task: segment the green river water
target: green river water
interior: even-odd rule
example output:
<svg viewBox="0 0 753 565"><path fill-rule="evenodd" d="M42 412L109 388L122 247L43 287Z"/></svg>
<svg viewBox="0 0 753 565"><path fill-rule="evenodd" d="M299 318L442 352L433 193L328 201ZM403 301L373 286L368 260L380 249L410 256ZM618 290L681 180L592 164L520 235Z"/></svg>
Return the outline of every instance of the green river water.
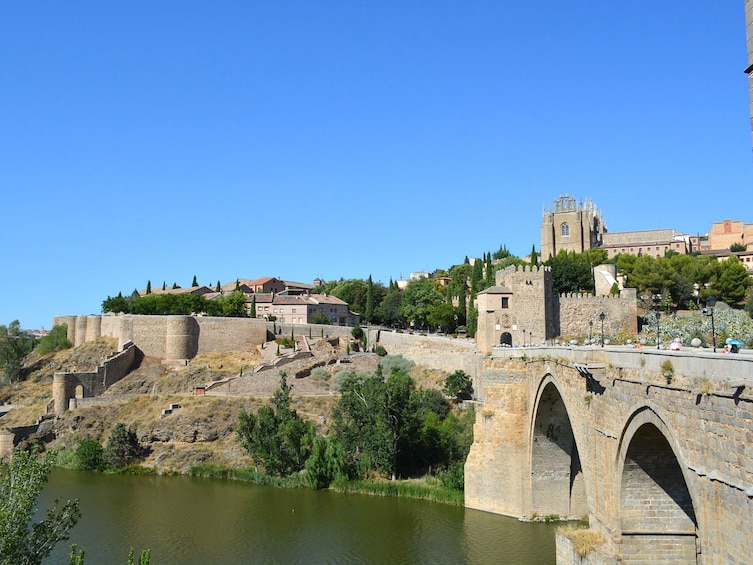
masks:
<svg viewBox="0 0 753 565"><path fill-rule="evenodd" d="M190 565L229 564L479 564L551 565L555 563L554 526L550 524L530 524L493 514L427 502L297 489L284 489L251 485L241 482L183 477L127 476L55 470L39 504L43 510L55 499L79 498L83 516L70 537L45 563L67 564L71 542L86 548L86 565L125 564L129 547L152 549L151 565L172 564Z"/></svg>

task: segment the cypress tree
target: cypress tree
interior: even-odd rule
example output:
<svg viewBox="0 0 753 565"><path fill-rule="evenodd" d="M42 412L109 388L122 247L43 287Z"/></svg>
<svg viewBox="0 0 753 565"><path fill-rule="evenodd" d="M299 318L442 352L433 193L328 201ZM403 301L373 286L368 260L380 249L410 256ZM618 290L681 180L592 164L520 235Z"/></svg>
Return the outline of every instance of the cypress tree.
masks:
<svg viewBox="0 0 753 565"><path fill-rule="evenodd" d="M146 295L151 294L151 282L152 281L148 280L146 288Z"/></svg>
<svg viewBox="0 0 753 565"><path fill-rule="evenodd" d="M257 317L256 304L255 296L252 297L251 311L250 316L251 318L255 318Z"/></svg>
<svg viewBox="0 0 753 565"><path fill-rule="evenodd" d="M216 285L215 292L221 292L221 288L220 281L218 280Z"/></svg>
<svg viewBox="0 0 753 565"><path fill-rule="evenodd" d="M197 280L196 275L193 276L192 285L190 286L194 287L198 287L199 286Z"/></svg>
<svg viewBox="0 0 753 565"><path fill-rule="evenodd" d="M372 277L370 274L367 281L367 289L366 302L364 316L367 323L369 323L372 321L374 313L374 303L373 284Z"/></svg>
<svg viewBox="0 0 753 565"><path fill-rule="evenodd" d="M166 290L166 282L163 280L162 290L164 290L162 291Z"/></svg>

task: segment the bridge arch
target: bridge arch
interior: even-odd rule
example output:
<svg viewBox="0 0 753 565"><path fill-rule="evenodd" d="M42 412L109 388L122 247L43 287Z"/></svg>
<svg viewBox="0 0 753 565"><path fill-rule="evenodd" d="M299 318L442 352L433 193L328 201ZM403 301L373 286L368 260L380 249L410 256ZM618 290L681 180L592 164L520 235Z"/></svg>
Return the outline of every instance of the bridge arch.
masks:
<svg viewBox="0 0 753 565"><path fill-rule="evenodd" d="M699 532L696 509L689 487L690 483L684 458L677 442L666 423L651 406L644 406L635 410L627 421L620 438L616 464L616 476L619 487L619 514L617 522L620 529L623 548L622 554L626 565L647 559L659 562L697 563L698 532Z"/></svg>
<svg viewBox="0 0 753 565"><path fill-rule="evenodd" d="M540 383L536 394L530 427L530 487L531 513L542 516L553 515L580 518L588 514L588 509L584 476L576 439L564 397L557 382L551 374L546 374Z"/></svg>

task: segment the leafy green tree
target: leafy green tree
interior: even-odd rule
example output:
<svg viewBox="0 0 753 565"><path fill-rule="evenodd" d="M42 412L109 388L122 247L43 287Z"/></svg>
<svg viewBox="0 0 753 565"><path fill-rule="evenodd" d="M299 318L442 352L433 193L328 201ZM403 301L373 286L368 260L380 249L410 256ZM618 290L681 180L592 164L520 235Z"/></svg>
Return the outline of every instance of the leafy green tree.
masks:
<svg viewBox="0 0 753 565"><path fill-rule="evenodd" d="M0 367L4 372L6 380L11 383L21 380L22 374L22 365L24 357L32 351L34 344L34 338L21 330L19 321L15 320L7 326L0 325Z"/></svg>
<svg viewBox="0 0 753 565"><path fill-rule="evenodd" d="M410 281L403 292L403 299L400 313L402 317L421 329L428 325L428 320L430 309L444 302L444 298L437 286L436 281L430 279L423 278Z"/></svg>
<svg viewBox="0 0 753 565"><path fill-rule="evenodd" d="M215 291L216 292L221 292L221 285L219 279L218 279L216 284Z"/></svg>
<svg viewBox="0 0 753 565"><path fill-rule="evenodd" d="M105 454L104 449L98 440L87 438L78 440L74 455L76 462L76 468L79 470L91 471L89 470L99 470L103 468L105 464Z"/></svg>
<svg viewBox="0 0 753 565"><path fill-rule="evenodd" d="M429 311L427 319L430 326L440 328L447 333L453 333L455 330L457 325L456 316L456 309L450 304L444 301L443 303L429 307Z"/></svg>
<svg viewBox="0 0 753 565"><path fill-rule="evenodd" d="M585 291L593 291L594 287L592 271L590 261L587 254L578 254L574 252L568 252L562 249L556 256L547 260L545 264L551 267L553 291L557 294L578 292Z"/></svg>
<svg viewBox="0 0 753 565"><path fill-rule="evenodd" d="M750 317L753 318L753 287L749 287L747 294L746 304L745 305L745 309Z"/></svg>
<svg viewBox="0 0 753 565"><path fill-rule="evenodd" d="M35 348L35 351L40 355L44 355L48 353L63 350L73 346L67 337L67 325L65 324L54 326L47 335L39 339Z"/></svg>
<svg viewBox="0 0 753 565"><path fill-rule="evenodd" d="M341 478L346 478L344 463L344 458L342 447L336 438L328 438L317 436L314 440L311 454L307 460L305 465L306 473L306 479L310 486L315 489L323 489L329 487L332 482Z"/></svg>
<svg viewBox="0 0 753 565"><path fill-rule="evenodd" d="M130 300L123 297L122 293L119 293L118 296L113 298L109 296L102 303L102 313L130 313L131 309L131 304L133 299Z"/></svg>
<svg viewBox="0 0 753 565"><path fill-rule="evenodd" d="M732 304L737 304L742 303L745 298L747 290L751 285L751 278L744 266L736 255L732 255L726 260L720 262L720 270L718 278L712 285L712 290L717 293L717 297L723 301Z"/></svg>
<svg viewBox="0 0 753 565"><path fill-rule="evenodd" d="M737 252L742 252L746 251L747 247L745 244L738 243L734 243L730 245L730 251L734 253Z"/></svg>
<svg viewBox="0 0 753 565"><path fill-rule="evenodd" d="M261 464L269 474L283 476L302 470L311 451L315 435L315 429L313 423L303 420L291 406L291 394L292 386L287 384L287 375L281 371L280 385L270 403L261 406L256 414L240 411L236 432L241 443L255 461Z"/></svg>
<svg viewBox="0 0 753 565"><path fill-rule="evenodd" d="M354 339L359 340L359 341L363 339L364 335L364 330L359 326L361 325L357 325L352 328L351 333Z"/></svg>
<svg viewBox="0 0 753 565"><path fill-rule="evenodd" d="M505 246L501 244L498 251L493 254L493 260L502 260L507 258L511 256L511 254ZM467 256L466 258L465 263L469 263Z"/></svg>
<svg viewBox="0 0 753 565"><path fill-rule="evenodd" d="M16 451L12 456L9 464L4 466L0 486L0 565L39 565L51 552L57 543L68 539L70 531L77 522L80 516L79 501L66 501L61 507L57 500L55 506L47 511L46 516L38 522L31 522L38 514L37 499L46 484L49 473L54 463L54 454L50 453L42 457L36 453Z"/></svg>
<svg viewBox="0 0 753 565"><path fill-rule="evenodd" d="M252 301L251 305L250 316L252 318L257 318L256 300L255 296L252 296Z"/></svg>
<svg viewBox="0 0 753 565"><path fill-rule="evenodd" d="M152 291L151 286L151 282L152 281L148 280L146 288L146 294L151 294Z"/></svg>
<svg viewBox="0 0 753 565"><path fill-rule="evenodd" d="M199 285L197 281L197 278L194 274L191 286L194 287L198 287Z"/></svg>
<svg viewBox="0 0 753 565"><path fill-rule="evenodd" d="M471 379L463 370L457 370L446 377L444 384L443 390L447 396L460 400L467 400L472 398L473 388Z"/></svg>
<svg viewBox="0 0 753 565"><path fill-rule="evenodd" d="M382 323L389 327L397 327L405 324L401 314L403 295L403 291L399 290L396 286L391 285L385 297L378 308L378 313Z"/></svg>
<svg viewBox="0 0 753 565"><path fill-rule="evenodd" d="M143 450L139 443L135 429L131 427L127 428L124 423L118 422L111 431L104 453L105 462L110 466L115 467L121 467L133 463L142 456Z"/></svg>

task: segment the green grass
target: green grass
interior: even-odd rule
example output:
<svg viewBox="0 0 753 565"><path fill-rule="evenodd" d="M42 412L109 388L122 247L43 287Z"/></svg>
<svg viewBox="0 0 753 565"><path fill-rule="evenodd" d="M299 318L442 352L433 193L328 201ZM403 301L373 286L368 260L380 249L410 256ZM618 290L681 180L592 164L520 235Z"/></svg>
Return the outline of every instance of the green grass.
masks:
<svg viewBox="0 0 753 565"><path fill-rule="evenodd" d="M423 500L459 506L464 505L464 493L460 491L449 489L438 483L409 481L377 481L353 480L351 481L337 481L330 487L333 490L347 494L366 494L378 496L396 497Z"/></svg>

